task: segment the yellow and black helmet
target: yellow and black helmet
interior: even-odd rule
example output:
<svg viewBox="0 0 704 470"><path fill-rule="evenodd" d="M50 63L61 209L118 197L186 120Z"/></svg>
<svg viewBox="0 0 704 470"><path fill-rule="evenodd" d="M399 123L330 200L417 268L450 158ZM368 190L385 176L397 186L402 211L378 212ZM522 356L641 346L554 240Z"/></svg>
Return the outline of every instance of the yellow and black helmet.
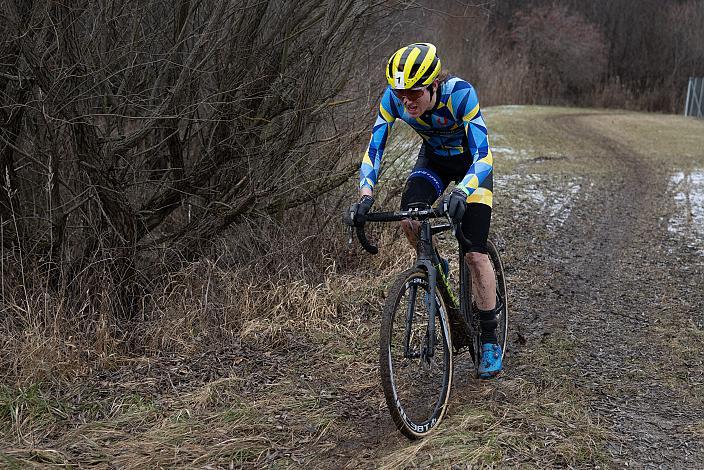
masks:
<svg viewBox="0 0 704 470"><path fill-rule="evenodd" d="M431 84L441 71L441 63L434 45L429 43L415 43L404 47L395 52L390 58L386 70L386 76L388 84L394 89L416 89L425 87Z"/></svg>

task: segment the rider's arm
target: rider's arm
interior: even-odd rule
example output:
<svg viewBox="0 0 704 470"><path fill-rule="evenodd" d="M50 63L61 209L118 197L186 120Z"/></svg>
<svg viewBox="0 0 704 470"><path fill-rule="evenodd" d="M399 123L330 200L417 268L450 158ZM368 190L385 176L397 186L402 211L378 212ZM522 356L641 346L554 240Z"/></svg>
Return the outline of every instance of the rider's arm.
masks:
<svg viewBox="0 0 704 470"><path fill-rule="evenodd" d="M466 88L461 90L462 97L459 101L455 100L455 92L453 92L453 100L460 103L456 111L456 116L461 116L464 126L470 152L473 162L462 181L456 186L468 194L468 202L473 202L472 197L486 177L493 171L493 158L488 143L487 129L480 110L476 91L472 86L465 82ZM476 194L477 203L481 200L482 195Z"/></svg>
<svg viewBox="0 0 704 470"><path fill-rule="evenodd" d="M368 186L363 186L365 187L360 188L359 192L359 196L361 197L366 196L373 196L373 192L372 188Z"/></svg>
<svg viewBox="0 0 704 470"><path fill-rule="evenodd" d="M380 166L387 139L392 126L398 115L397 105L392 97L391 89L388 86L382 97L377 118L375 122L367 151L364 155L360 169L360 195L371 195L373 188L377 181Z"/></svg>

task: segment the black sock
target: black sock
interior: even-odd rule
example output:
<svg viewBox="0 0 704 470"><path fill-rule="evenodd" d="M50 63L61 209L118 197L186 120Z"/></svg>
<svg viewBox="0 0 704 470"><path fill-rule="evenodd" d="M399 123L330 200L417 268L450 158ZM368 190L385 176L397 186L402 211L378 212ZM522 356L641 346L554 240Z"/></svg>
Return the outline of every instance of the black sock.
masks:
<svg viewBox="0 0 704 470"><path fill-rule="evenodd" d="M482 310L478 310L481 327L480 339L482 344L490 343L494 344L498 344L498 340L496 334L496 328L498 324L495 310L490 310L486 311Z"/></svg>

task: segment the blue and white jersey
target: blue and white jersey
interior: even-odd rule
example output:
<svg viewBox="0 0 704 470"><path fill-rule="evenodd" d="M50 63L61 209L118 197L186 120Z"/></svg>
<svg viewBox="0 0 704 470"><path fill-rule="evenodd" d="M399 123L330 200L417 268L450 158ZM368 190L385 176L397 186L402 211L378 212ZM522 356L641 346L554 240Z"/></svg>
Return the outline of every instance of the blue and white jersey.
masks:
<svg viewBox="0 0 704 470"><path fill-rule="evenodd" d="M412 118L407 112L401 100L395 96L391 88L387 86L381 100L378 114L367 151L364 155L360 170L360 188L373 188L376 183L385 146L391 128L396 119L401 119L411 126L424 140L433 155L447 157L471 155L473 162L468 171L457 187L463 189L468 195L467 202L477 202L492 205L492 188L481 186L493 169L493 159L488 143L487 129L480 110L476 91L469 83L459 78L450 76L439 85L438 98L433 109L416 118ZM486 182L490 184L491 178Z"/></svg>

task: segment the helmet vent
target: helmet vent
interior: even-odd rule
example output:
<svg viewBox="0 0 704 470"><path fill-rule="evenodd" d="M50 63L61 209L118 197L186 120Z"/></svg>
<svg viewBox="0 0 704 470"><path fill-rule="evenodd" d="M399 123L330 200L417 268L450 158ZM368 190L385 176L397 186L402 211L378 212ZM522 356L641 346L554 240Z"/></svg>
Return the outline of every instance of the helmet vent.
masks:
<svg viewBox="0 0 704 470"><path fill-rule="evenodd" d="M410 76L413 77L415 77L417 73L419 68L420 68L420 64L418 63L414 63L411 68L410 72Z"/></svg>

